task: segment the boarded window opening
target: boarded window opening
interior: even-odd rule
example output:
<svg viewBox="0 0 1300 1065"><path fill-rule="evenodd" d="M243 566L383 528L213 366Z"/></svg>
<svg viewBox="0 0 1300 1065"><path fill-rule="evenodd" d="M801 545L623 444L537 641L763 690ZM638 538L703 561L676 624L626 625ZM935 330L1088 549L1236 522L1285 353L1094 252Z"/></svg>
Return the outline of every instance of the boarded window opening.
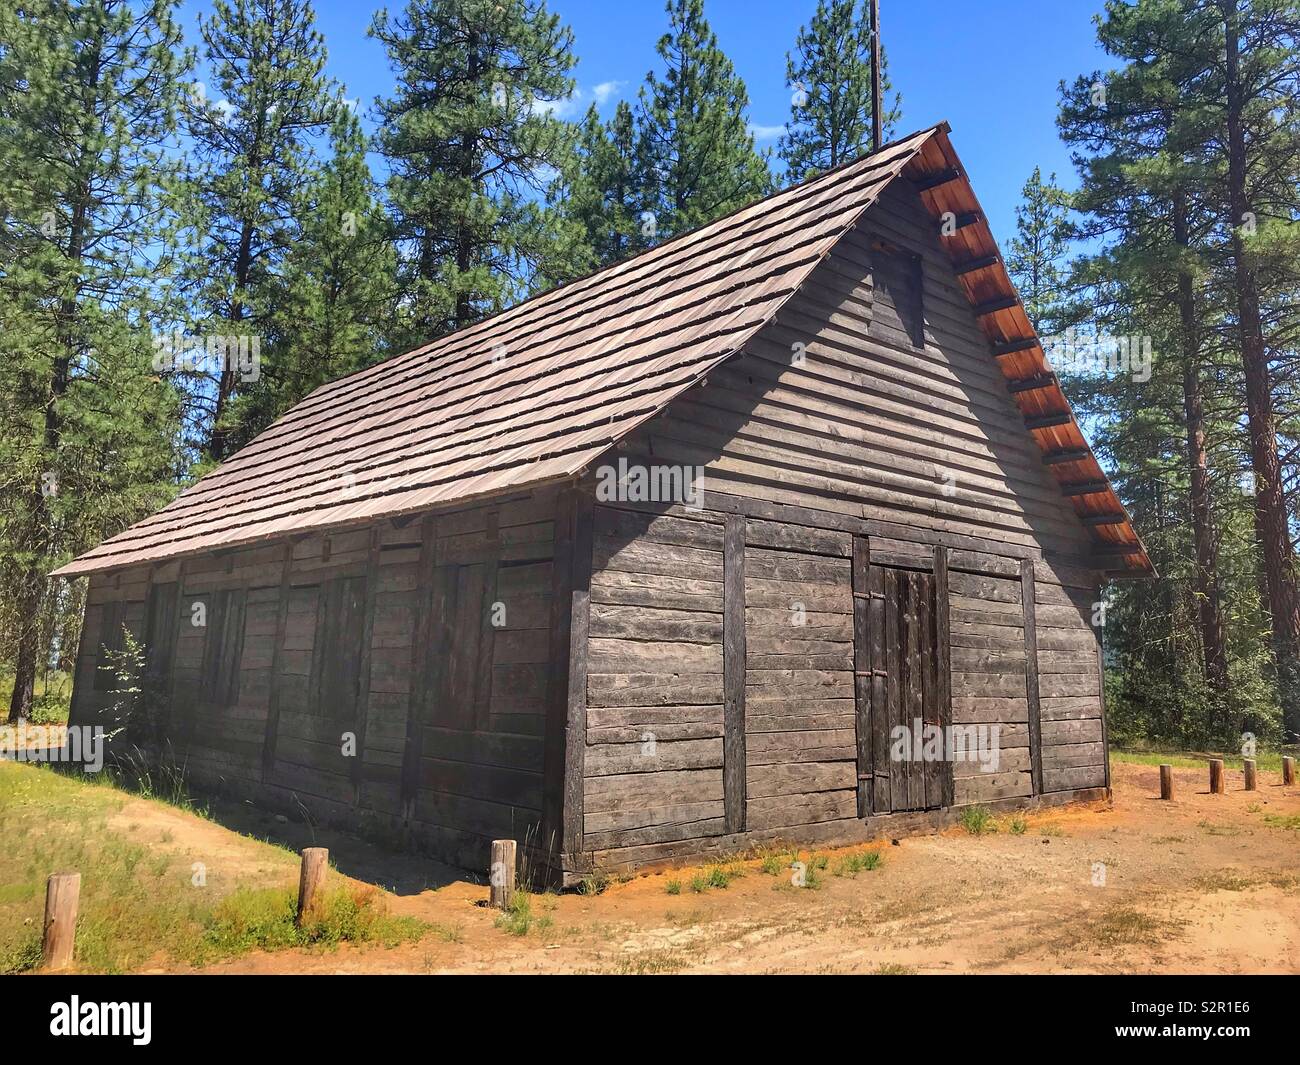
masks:
<svg viewBox="0 0 1300 1065"><path fill-rule="evenodd" d="M103 604L101 608L100 636L97 665L94 682L94 691L99 692L115 691L118 681L116 669L119 664L117 657L124 648L124 637L123 630L125 614L124 605L120 600Z"/></svg>
<svg viewBox="0 0 1300 1065"><path fill-rule="evenodd" d="M429 722L438 727L469 730L486 726L490 693L493 648L492 605L496 598L498 564L494 563L474 563L445 567L441 576L444 582L443 621L446 626L446 639L442 653L447 657L440 673Z"/></svg>
<svg viewBox="0 0 1300 1065"><path fill-rule="evenodd" d="M238 701L239 695L245 620L245 592L241 590L222 590L214 594L208 607L207 628L202 675L205 700L218 707L231 707Z"/></svg>
<svg viewBox="0 0 1300 1065"><path fill-rule="evenodd" d="M170 675L174 659L176 632L177 584L173 582L153 585L150 589L147 616L146 642L147 660L147 673L154 678L163 678Z"/></svg>
<svg viewBox="0 0 1300 1065"><path fill-rule="evenodd" d="M319 594L313 665L313 707L319 715L331 720L352 723L356 720L360 689L367 592L367 581L363 576L328 580Z"/></svg>
<svg viewBox="0 0 1300 1065"><path fill-rule="evenodd" d="M917 349L924 346L924 311L922 263L920 257L877 239L872 245L873 279L873 299L870 331L872 338L897 344L906 343Z"/></svg>

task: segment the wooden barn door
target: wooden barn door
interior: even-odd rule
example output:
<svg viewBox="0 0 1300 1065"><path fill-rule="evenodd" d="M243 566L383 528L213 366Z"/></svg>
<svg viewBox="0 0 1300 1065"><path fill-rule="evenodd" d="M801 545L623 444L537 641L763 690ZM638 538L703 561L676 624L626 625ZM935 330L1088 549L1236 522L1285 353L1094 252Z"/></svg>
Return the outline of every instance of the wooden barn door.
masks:
<svg viewBox="0 0 1300 1065"><path fill-rule="evenodd" d="M949 715L946 602L945 556L938 554L932 569L869 564L865 541L855 556L855 665L858 713L859 816L929 810L951 805L952 766L943 753Z"/></svg>

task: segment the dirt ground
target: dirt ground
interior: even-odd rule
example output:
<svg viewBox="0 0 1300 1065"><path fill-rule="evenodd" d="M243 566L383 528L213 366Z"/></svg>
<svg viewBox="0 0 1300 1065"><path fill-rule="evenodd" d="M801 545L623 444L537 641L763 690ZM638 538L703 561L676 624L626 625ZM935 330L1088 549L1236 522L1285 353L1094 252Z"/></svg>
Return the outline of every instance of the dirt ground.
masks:
<svg viewBox="0 0 1300 1065"><path fill-rule="evenodd" d="M1241 772L1228 772L1228 794L1210 796L1204 770L1176 769L1177 801L1159 802L1157 767L1115 763L1113 803L1030 813L1024 833L1014 835L1005 816L994 834L974 836L961 829L840 851L820 851L828 860L815 888L793 886L790 868L766 874L754 860L727 887L694 892L690 880L701 870L683 869L613 884L600 895L541 896L532 902L536 920L525 935L511 935L484 904L488 889L451 870L408 856L394 856L355 840L248 813L272 824L238 826L292 846L327 845L341 873L390 889L392 911L417 915L437 927L419 943L394 949L370 947L250 955L208 971L238 973L909 973L984 972L1173 973L1296 973L1300 964L1300 789L1282 787L1276 774L1261 773L1258 792L1244 792ZM264 853L215 824L167 812L159 837L172 846L216 856L215 866L243 872L265 865ZM880 849L883 861L873 870L833 875L846 855ZM669 894L669 881L681 883L680 894Z"/></svg>

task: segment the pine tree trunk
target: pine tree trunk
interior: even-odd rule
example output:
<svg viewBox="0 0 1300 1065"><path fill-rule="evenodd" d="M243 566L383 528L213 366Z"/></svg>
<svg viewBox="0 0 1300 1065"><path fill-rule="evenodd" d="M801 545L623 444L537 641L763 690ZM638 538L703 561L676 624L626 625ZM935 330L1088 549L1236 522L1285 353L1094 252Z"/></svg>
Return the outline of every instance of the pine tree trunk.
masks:
<svg viewBox="0 0 1300 1065"><path fill-rule="evenodd" d="M1247 192L1245 136L1242 123L1244 106L1239 64L1239 32L1236 0L1219 0L1226 28L1226 82L1229 203L1242 363L1244 368L1252 464L1255 480L1255 525L1257 542L1263 562L1281 702L1286 730L1293 736L1300 733L1300 609L1297 602L1295 559L1292 547L1276 437L1271 380L1263 334L1257 276L1246 249L1241 230L1250 209Z"/></svg>
<svg viewBox="0 0 1300 1065"><path fill-rule="evenodd" d="M1220 695L1227 689L1227 653L1222 601L1218 587L1218 545L1214 539L1213 507L1210 498L1209 458L1205 450L1205 405L1201 391L1200 338L1196 317L1196 296L1190 272L1179 272L1178 277L1178 310L1183 340L1183 414L1187 421L1187 473L1191 483L1192 539L1196 549L1196 607L1201 629L1201 648L1204 652L1205 680ZM1181 213L1174 221L1175 241L1187 247L1187 225ZM1182 213L1182 203L1174 210Z"/></svg>
<svg viewBox="0 0 1300 1065"><path fill-rule="evenodd" d="M19 635L15 666L15 681L10 704L9 723L14 724L29 717L34 703L34 685L40 653L41 622L40 618L47 582L45 564L53 554L52 516L47 498L46 473L56 471L63 427L59 407L68 389L74 352L78 351L76 285L80 277L74 274L69 280L74 282L71 294L66 291L59 304L55 342L57 354L53 358L48 380L41 383L45 403L42 448L47 467L37 471L35 481L29 486L30 546L32 561L24 573L18 613ZM72 203L66 257L70 269L79 268L85 251L88 210L91 200L90 178L81 175L78 184L69 188L68 202ZM92 114L101 72L102 37L97 37L88 53L87 78L83 94L88 109ZM84 142L79 147L78 163L85 159L90 150ZM73 172L82 174L80 165Z"/></svg>
<svg viewBox="0 0 1300 1065"><path fill-rule="evenodd" d="M8 715L8 724L15 725L30 718L34 701L34 687L39 647L40 582L45 578L43 574L29 570L24 576L18 611L21 625L15 667L15 677Z"/></svg>
<svg viewBox="0 0 1300 1065"><path fill-rule="evenodd" d="M1225 628L1218 582L1218 548L1214 535L1210 478L1206 445L1205 419L1200 370L1200 336L1193 276L1181 270L1178 277L1178 302L1184 363L1183 381L1187 460L1189 473L1193 534L1196 558L1195 591L1206 681L1215 692L1222 695L1228 686ZM1179 247L1189 246L1185 201L1179 193L1174 200L1174 238Z"/></svg>

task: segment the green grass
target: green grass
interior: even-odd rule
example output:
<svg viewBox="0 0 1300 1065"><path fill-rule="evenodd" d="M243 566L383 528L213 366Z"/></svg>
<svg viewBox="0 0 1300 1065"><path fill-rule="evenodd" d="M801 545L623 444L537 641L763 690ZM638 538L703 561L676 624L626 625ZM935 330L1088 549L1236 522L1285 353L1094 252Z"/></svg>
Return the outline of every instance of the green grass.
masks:
<svg viewBox="0 0 1300 1065"><path fill-rule="evenodd" d="M583 877L579 884L579 892L584 895L591 896L597 896L603 894L611 884L611 878L606 874L598 872L592 872Z"/></svg>
<svg viewBox="0 0 1300 1065"><path fill-rule="evenodd" d="M1015 816L1010 819L1008 826L1008 831L1013 835L1024 835L1027 830L1028 824L1025 818L1019 816Z"/></svg>
<svg viewBox="0 0 1300 1065"><path fill-rule="evenodd" d="M272 950L295 946L331 946L343 941L393 943L419 938L427 927L422 922L389 916L377 889L329 888L320 906L301 930L294 926L296 856L285 849L246 839L257 864L274 870L252 885L224 875L216 862L209 867L204 887L192 883L195 855L151 846L130 837L130 826L113 826L109 820L124 807L129 797L106 782L72 777L41 767L0 762L0 943L0 974L27 971L38 962L45 884L51 872L78 871L82 874L74 963L83 970L110 973L127 972L158 960L201 965L259 948Z"/></svg>
<svg viewBox="0 0 1300 1065"><path fill-rule="evenodd" d="M863 852L847 855L836 864L832 874L838 877L854 876L861 872L875 870L882 864L882 857L879 851L872 850Z"/></svg>
<svg viewBox="0 0 1300 1065"><path fill-rule="evenodd" d="M1197 822L1197 827L1201 829L1209 835L1214 836L1233 836L1240 835L1242 830L1234 826L1228 825L1220 825L1205 819L1203 819Z"/></svg>
<svg viewBox="0 0 1300 1065"><path fill-rule="evenodd" d="M957 823L968 833L976 836L997 832L997 827L993 814L985 806L973 806L963 809Z"/></svg>
<svg viewBox="0 0 1300 1065"><path fill-rule="evenodd" d="M1300 815L1265 815L1263 818L1264 823L1277 828L1300 831Z"/></svg>
<svg viewBox="0 0 1300 1065"><path fill-rule="evenodd" d="M239 955L255 948L270 951L303 946L333 947L343 942L375 943L390 947L420 939L427 927L416 918L394 916L385 912L378 889L351 885L328 890L305 917L301 927L295 925L296 893L295 889L241 888L219 901L206 919L200 955L206 961Z"/></svg>
<svg viewBox="0 0 1300 1065"><path fill-rule="evenodd" d="M804 865L803 880L802 884L795 884L803 889L818 890L823 886L823 873L829 869L829 860L828 856L814 853L810 855Z"/></svg>
<svg viewBox="0 0 1300 1065"><path fill-rule="evenodd" d="M733 880L743 877L745 870L738 864L732 863L724 865L713 865L691 877L689 884L690 890L695 893L703 893L711 889L726 889ZM671 895L680 893L681 885L680 881L670 881L668 891ZM676 891L672 890L676 884Z"/></svg>
<svg viewBox="0 0 1300 1065"><path fill-rule="evenodd" d="M1213 758L1224 760L1226 769L1242 770L1243 757L1240 753L1135 751L1112 749L1110 755L1113 762L1155 766L1166 764L1180 768L1204 769L1208 775L1208 761ZM1257 770L1280 773L1283 752L1272 750L1259 750L1256 755ZM1294 753L1289 748L1287 753Z"/></svg>
<svg viewBox="0 0 1300 1065"><path fill-rule="evenodd" d="M665 889L666 893L670 895L680 895L682 888L682 884L680 880L675 879L671 879L666 882Z"/></svg>
<svg viewBox="0 0 1300 1065"><path fill-rule="evenodd" d="M522 937L533 931L545 931L552 927L553 921L550 916L537 914L534 909L533 901L534 897L530 892L523 890L516 890L507 909L495 921L495 926L513 936Z"/></svg>

